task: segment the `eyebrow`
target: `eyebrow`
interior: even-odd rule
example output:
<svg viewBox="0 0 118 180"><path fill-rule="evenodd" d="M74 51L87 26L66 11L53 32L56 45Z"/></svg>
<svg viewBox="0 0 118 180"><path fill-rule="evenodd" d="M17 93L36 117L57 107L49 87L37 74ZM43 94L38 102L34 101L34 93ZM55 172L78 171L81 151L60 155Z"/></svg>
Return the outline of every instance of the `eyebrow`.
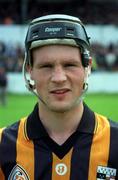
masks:
<svg viewBox="0 0 118 180"><path fill-rule="evenodd" d="M68 63L69 62L74 63L78 63L82 62L76 59L71 59L73 58L69 59L67 57L66 61L65 59L61 61L63 63ZM43 61L39 62L40 64L51 63L55 63L56 60L58 61L59 60L57 59L52 60L52 58L48 59L44 60L46 61L41 60ZM60 59L59 61L60 63Z"/></svg>

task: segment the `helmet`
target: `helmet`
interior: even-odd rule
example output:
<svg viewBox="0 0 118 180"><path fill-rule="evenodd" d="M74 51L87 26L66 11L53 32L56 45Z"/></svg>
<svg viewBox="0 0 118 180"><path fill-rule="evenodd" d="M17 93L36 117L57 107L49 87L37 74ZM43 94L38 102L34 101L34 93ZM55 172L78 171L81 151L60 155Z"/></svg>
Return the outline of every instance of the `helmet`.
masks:
<svg viewBox="0 0 118 180"><path fill-rule="evenodd" d="M37 18L30 22L28 30L26 37L25 44L26 52L26 56L25 58L27 63L31 64L31 59L30 50L37 47L52 44L60 44L74 46L78 46L81 50L82 59L82 63L84 67L88 66L90 57L89 56L90 46L89 37L88 37L85 29L83 24L82 23L79 18L67 15L57 14L53 14L55 15L48 15Z"/></svg>
<svg viewBox="0 0 118 180"><path fill-rule="evenodd" d="M51 15L48 15L37 18L30 22L25 41L25 50L26 48L25 55L25 59L23 67L23 71L26 84L26 87L37 95L35 87L36 86L31 83L31 79L28 79L26 73L27 69L27 65L33 66L32 65L31 50L38 47L47 45L60 44L74 46L80 48L81 55L82 59L82 63L85 68L85 71L87 68L87 71L83 88L84 93L87 89L88 85L87 81L89 73L88 72L89 62L91 61L90 52L90 44L89 39L90 39L87 34L84 26L80 20L79 18L72 16L60 14L55 14Z"/></svg>

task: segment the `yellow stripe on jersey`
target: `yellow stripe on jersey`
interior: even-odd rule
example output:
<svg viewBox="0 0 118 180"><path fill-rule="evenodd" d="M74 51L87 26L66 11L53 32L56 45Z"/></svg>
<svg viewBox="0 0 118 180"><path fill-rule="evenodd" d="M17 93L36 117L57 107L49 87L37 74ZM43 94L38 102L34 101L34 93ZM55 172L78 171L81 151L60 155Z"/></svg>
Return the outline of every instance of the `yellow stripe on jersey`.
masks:
<svg viewBox="0 0 118 180"><path fill-rule="evenodd" d="M18 132L17 145L17 154L16 161L26 172L30 178L32 180L34 179L34 146L32 141L26 139L25 134L25 124L26 118L22 119L21 119Z"/></svg>
<svg viewBox="0 0 118 180"><path fill-rule="evenodd" d="M0 180L5 180L5 177L0 167ZM1 128L0 131L0 143L2 138L2 133L5 128Z"/></svg>
<svg viewBox="0 0 118 180"><path fill-rule="evenodd" d="M0 180L5 180L5 177L0 167Z"/></svg>
<svg viewBox="0 0 118 180"><path fill-rule="evenodd" d="M70 180L70 172L71 166L70 168L71 164L71 160L73 148L67 153L69 154L65 155L63 159L59 159L53 152L53 158L52 173L52 180Z"/></svg>
<svg viewBox="0 0 118 180"><path fill-rule="evenodd" d="M2 138L2 133L5 128L0 128L0 143Z"/></svg>
<svg viewBox="0 0 118 180"><path fill-rule="evenodd" d="M96 124L97 122L97 127L94 132L95 132L94 135L92 144L91 149L90 158L89 167L89 171L88 180L95 180L95 179L97 172L97 168L99 165L103 166L107 166L109 153L110 139L110 125L106 117L96 114L95 113Z"/></svg>

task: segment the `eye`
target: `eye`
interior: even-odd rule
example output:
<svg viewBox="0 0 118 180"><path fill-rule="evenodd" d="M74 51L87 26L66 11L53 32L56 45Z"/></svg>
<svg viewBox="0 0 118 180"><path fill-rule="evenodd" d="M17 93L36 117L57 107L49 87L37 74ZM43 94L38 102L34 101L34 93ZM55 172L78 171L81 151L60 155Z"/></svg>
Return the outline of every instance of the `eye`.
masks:
<svg viewBox="0 0 118 180"><path fill-rule="evenodd" d="M75 67L78 66L74 63L67 63L63 66L68 67Z"/></svg>
<svg viewBox="0 0 118 180"><path fill-rule="evenodd" d="M41 68L50 68L54 67L50 64L44 64L39 67Z"/></svg>

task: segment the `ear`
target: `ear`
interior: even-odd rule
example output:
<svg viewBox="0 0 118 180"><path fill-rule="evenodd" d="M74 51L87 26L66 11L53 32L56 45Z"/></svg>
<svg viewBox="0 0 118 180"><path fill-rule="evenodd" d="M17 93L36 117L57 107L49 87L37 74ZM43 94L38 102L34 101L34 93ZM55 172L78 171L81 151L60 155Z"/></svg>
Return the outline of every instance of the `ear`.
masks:
<svg viewBox="0 0 118 180"><path fill-rule="evenodd" d="M27 71L29 75L31 80L33 80L33 67L29 65L27 65Z"/></svg>
<svg viewBox="0 0 118 180"><path fill-rule="evenodd" d="M91 73L92 63L92 57L90 56L88 68L88 77Z"/></svg>
<svg viewBox="0 0 118 180"><path fill-rule="evenodd" d="M92 66L92 57L90 55L89 60L89 66L93 67Z"/></svg>
<svg viewBox="0 0 118 180"><path fill-rule="evenodd" d="M88 77L91 73L91 66L89 64L88 69Z"/></svg>

